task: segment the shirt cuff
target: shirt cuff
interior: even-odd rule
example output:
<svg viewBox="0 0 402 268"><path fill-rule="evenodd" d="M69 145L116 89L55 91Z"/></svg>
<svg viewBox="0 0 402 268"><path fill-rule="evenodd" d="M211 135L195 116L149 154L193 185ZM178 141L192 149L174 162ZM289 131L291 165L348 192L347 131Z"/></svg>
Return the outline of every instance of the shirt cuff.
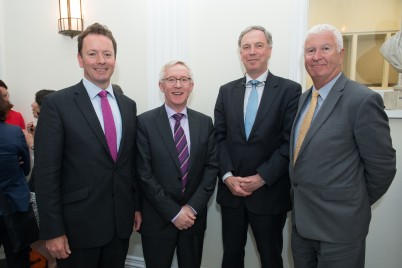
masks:
<svg viewBox="0 0 402 268"><path fill-rule="evenodd" d="M224 175L222 178L223 183L228 177L233 176L232 172L230 171L225 174Z"/></svg>

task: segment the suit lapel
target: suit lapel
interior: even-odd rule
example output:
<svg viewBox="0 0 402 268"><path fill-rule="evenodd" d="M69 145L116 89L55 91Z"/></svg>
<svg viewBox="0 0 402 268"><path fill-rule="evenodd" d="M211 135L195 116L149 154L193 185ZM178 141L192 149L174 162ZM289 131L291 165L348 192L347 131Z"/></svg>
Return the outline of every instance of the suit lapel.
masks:
<svg viewBox="0 0 402 268"><path fill-rule="evenodd" d="M196 151L198 150L199 139L200 131L200 123L198 122L198 118L195 113L191 110L187 109L190 138L190 144L191 148L190 148L189 171L190 172L195 160L194 156ZM189 181L187 182L190 182L191 175L190 177L189 175Z"/></svg>
<svg viewBox="0 0 402 268"><path fill-rule="evenodd" d="M127 104L124 99L121 95L115 93L114 95L119 108L120 113L122 122L122 133L120 143L120 145L118 149L118 153L117 162L122 152L122 148L125 148L125 145L127 137L129 137L128 133L128 126L132 126L131 125L129 121L132 117L133 116L129 113L131 112L127 110Z"/></svg>
<svg viewBox="0 0 402 268"><path fill-rule="evenodd" d="M175 162L178 170L180 171L180 166L176 150L176 146L174 142L172 131L169 123L169 119L164 106L163 104L159 109L157 116L154 121L160 135L166 147L167 151L168 151Z"/></svg>
<svg viewBox="0 0 402 268"><path fill-rule="evenodd" d="M232 104L235 108L230 110L235 111L235 115L234 115L238 124L239 129L242 129L242 135L245 140L246 138L245 132L244 117L244 107L245 87L245 83L246 79L244 78L240 80L239 80L238 84L233 88L233 93L234 91Z"/></svg>
<svg viewBox="0 0 402 268"><path fill-rule="evenodd" d="M294 152L294 148L295 144L294 143L295 135L297 135L297 133L294 133L296 124L298 121L303 107L304 107L307 100L311 93L312 89L312 87L303 94L301 96L299 100L298 106L298 110L295 117L295 120L293 121L292 130L290 141L290 149L291 147L290 154L290 159L292 160L291 162L293 165Z"/></svg>
<svg viewBox="0 0 402 268"><path fill-rule="evenodd" d="M87 92L81 80L81 82L75 86L74 99L76 103L79 110L81 111L83 118L85 118L88 124L93 131L104 148L110 157L111 158L106 139L100 123L92 104Z"/></svg>
<svg viewBox="0 0 402 268"><path fill-rule="evenodd" d="M253 134L258 128L260 126L267 115L275 99L278 92L278 84L276 76L274 76L270 71L266 80L265 85L257 113L250 135L249 139L252 139Z"/></svg>
<svg viewBox="0 0 402 268"><path fill-rule="evenodd" d="M344 88L346 80L346 77L342 74L338 79L329 93L325 100L322 104L320 109L311 124L310 128L307 133L300 150L299 154L301 154L304 149L310 141L330 115L342 95L342 92Z"/></svg>

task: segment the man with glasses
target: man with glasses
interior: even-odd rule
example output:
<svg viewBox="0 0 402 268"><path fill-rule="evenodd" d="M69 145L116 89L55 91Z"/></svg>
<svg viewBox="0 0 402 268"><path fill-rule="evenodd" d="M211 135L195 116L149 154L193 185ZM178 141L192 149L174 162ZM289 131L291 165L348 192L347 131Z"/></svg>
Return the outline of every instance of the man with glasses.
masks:
<svg viewBox="0 0 402 268"><path fill-rule="evenodd" d="M143 194L142 202L143 222L141 229L142 243L145 262L148 268L166 268L171 267L173 256L176 248L179 267L200 267L201 263L204 235L206 227L207 209L207 204L214 190L218 171L218 166L212 118L187 108L187 102L194 85L190 68L183 61L173 61L166 64L162 69L160 75L159 87L165 98L165 102L162 106L142 114L138 116L137 141L137 158L138 178Z"/></svg>

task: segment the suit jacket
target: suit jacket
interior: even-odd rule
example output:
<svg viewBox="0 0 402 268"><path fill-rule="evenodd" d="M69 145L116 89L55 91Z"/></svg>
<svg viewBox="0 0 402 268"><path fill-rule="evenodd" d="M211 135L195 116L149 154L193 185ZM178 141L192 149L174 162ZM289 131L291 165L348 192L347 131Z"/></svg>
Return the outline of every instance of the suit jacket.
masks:
<svg viewBox="0 0 402 268"><path fill-rule="evenodd" d="M35 184L40 220L40 239L50 239L66 234L71 247L85 248L101 246L109 242L115 234L122 239L128 239L132 233L135 205L134 199L135 191L134 157L135 153L136 125L136 105L134 101L123 95L114 91L122 120L122 135L116 163L112 160L103 130L82 81L75 85L46 96L41 107L41 112L35 135Z"/></svg>
<svg viewBox="0 0 402 268"><path fill-rule="evenodd" d="M338 243L350 242L363 239L367 236L371 214L371 205L377 201L386 191L390 185L396 172L395 151L392 146L388 121L381 96L368 88L350 80L342 74L338 79L331 90L313 121L301 147L296 163L290 165L290 175L292 184L293 216L293 222L302 236L311 239L322 241ZM298 119L301 110L311 93L311 88L301 96L299 104ZM293 137L291 143L291 159L293 159Z"/></svg>
<svg viewBox="0 0 402 268"><path fill-rule="evenodd" d="M0 188L4 195L12 211L27 211L30 197L29 190L25 176L29 174L30 168L30 159L28 147L26 143L24 135L19 127L2 122L0 122ZM0 216L3 215L5 208L3 203L3 199L0 195Z"/></svg>
<svg viewBox="0 0 402 268"><path fill-rule="evenodd" d="M204 232L206 227L207 207L208 202L215 188L218 171L218 165L212 119L207 116L187 108L190 137L191 143L189 165L189 174L186 189L182 195L181 190L181 173L175 145L165 106L143 113L138 117L138 125L137 140L138 152L137 156L138 178L143 193L142 208L143 221L141 228L141 234L160 238L176 237L178 230L171 221L180 211L183 205L188 204L197 212L197 218L194 225L190 229L179 231L185 234L192 234Z"/></svg>
<svg viewBox="0 0 402 268"><path fill-rule="evenodd" d="M295 82L276 76L269 72L265 85L255 121L248 140L246 140L244 125L244 117L243 113L245 89L245 78L239 79L223 85L220 89L215 108L215 126L218 145L221 177L230 171L236 176L248 176L258 174L262 177L266 184L245 198L232 195L228 187L220 179L218 185L217 201L220 205L235 208L243 202L249 211L261 214L275 214L290 211L291 205L289 194L290 186L288 171L289 161L289 141L291 128L297 109L298 98L301 94L301 86Z"/></svg>

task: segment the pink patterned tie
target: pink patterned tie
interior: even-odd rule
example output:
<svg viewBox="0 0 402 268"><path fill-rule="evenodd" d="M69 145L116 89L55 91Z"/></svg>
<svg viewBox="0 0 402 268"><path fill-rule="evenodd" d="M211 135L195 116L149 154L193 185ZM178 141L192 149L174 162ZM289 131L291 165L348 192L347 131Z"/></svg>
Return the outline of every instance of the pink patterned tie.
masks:
<svg viewBox="0 0 402 268"><path fill-rule="evenodd" d="M116 162L117 156L117 140L116 129L111 108L107 98L107 93L109 93L105 90L103 90L97 94L101 97L101 105L104 123L104 130L110 153L114 161Z"/></svg>
<svg viewBox="0 0 402 268"><path fill-rule="evenodd" d="M188 179L188 170L189 162L188 164L189 157L189 153L188 146L185 134L183 129L180 124L180 120L184 115L185 114L177 113L172 116L175 120L176 120L174 128L174 139L176 146L176 150L178 154L179 161L182 177L182 194L185 190Z"/></svg>

